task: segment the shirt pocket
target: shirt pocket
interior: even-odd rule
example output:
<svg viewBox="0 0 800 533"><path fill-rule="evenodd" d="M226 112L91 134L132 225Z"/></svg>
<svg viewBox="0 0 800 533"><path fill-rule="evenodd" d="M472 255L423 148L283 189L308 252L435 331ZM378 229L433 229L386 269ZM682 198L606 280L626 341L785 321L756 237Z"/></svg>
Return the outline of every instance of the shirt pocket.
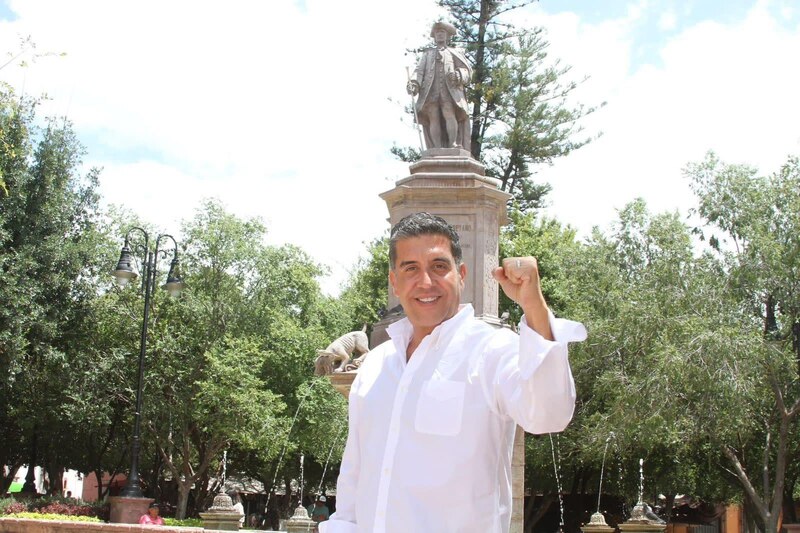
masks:
<svg viewBox="0 0 800 533"><path fill-rule="evenodd" d="M417 406L415 421L415 430L422 433L445 436L455 436L460 432L462 423L465 391L466 383L447 380L431 380L424 382Z"/></svg>

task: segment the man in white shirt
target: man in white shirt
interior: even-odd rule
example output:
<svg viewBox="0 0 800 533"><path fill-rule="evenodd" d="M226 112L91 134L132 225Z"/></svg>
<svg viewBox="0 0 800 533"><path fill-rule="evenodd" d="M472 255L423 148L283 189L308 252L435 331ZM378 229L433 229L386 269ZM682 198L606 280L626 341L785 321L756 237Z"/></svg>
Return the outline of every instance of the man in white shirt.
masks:
<svg viewBox="0 0 800 533"><path fill-rule="evenodd" d="M533 257L508 258L493 273L505 293L524 310L519 336L507 329L494 328L475 318L471 305L459 305L466 274L457 233L442 218L420 212L402 219L392 230L390 238L390 283L407 316L389 327L390 340L370 352L352 385L349 401L349 432L337 486L337 510L328 522L320 523L322 533L465 533L505 533L509 530L511 497L511 455L516 424L533 433L557 432L565 429L574 411L575 390L567 355L567 342L583 340L587 334L581 324L555 318L550 314L540 288L537 263Z"/></svg>

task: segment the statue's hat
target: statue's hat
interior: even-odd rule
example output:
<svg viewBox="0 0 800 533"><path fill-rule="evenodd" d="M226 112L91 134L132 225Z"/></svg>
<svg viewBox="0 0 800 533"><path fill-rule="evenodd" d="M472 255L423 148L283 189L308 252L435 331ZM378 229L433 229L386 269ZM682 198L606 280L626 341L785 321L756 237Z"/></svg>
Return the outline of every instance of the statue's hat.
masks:
<svg viewBox="0 0 800 533"><path fill-rule="evenodd" d="M440 29L446 31L449 37L455 36L457 32L456 28L452 25L444 21L440 21L433 24L430 35L432 37L434 37L435 32Z"/></svg>

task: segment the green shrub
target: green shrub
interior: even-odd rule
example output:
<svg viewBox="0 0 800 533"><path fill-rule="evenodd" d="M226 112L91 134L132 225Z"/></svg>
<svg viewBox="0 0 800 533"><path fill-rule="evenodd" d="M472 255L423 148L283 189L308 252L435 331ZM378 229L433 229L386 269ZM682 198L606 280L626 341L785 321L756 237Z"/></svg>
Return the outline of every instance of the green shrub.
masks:
<svg viewBox="0 0 800 533"><path fill-rule="evenodd" d="M5 517L14 518L20 518L42 520L74 521L85 522L102 522L102 520L94 516L74 515L70 515L47 513L23 512L18 512L7 515Z"/></svg>
<svg viewBox="0 0 800 533"><path fill-rule="evenodd" d="M171 526L194 527L203 527L203 523L202 519L196 518L189 518L180 520L173 518L164 518L165 525Z"/></svg>

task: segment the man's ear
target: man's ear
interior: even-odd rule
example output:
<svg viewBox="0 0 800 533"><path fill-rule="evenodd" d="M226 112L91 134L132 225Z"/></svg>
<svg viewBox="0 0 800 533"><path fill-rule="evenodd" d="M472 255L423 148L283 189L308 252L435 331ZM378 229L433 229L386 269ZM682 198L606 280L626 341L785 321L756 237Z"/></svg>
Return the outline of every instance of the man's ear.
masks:
<svg viewBox="0 0 800 533"><path fill-rule="evenodd" d="M459 267L459 272L462 286L464 285L466 277L467 272L467 268L466 264L462 262Z"/></svg>
<svg viewBox="0 0 800 533"><path fill-rule="evenodd" d="M397 292L395 287L396 279L394 271L390 267L389 274L389 281L391 286L392 292L394 296L397 296Z"/></svg>

